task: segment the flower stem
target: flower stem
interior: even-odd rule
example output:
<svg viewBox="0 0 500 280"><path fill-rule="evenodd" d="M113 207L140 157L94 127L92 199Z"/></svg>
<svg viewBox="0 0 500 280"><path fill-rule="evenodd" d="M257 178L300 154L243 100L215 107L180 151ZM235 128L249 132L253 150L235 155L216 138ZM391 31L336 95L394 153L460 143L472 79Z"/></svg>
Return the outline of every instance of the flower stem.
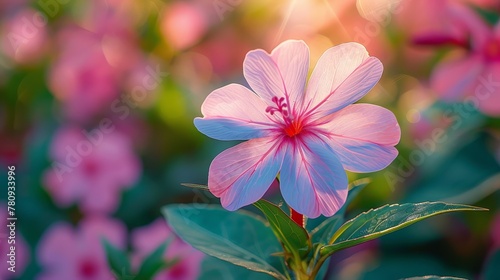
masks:
<svg viewBox="0 0 500 280"><path fill-rule="evenodd" d="M290 206L290 216L292 220L300 226L303 227L305 226L305 220L304 215L301 214L296 211L292 208Z"/></svg>

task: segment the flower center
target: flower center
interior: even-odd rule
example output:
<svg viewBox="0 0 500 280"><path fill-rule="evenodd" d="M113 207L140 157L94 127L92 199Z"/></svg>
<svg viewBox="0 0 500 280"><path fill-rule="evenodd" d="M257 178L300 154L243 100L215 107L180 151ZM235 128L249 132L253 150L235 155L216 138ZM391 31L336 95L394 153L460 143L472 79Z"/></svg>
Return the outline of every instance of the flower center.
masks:
<svg viewBox="0 0 500 280"><path fill-rule="evenodd" d="M84 259L79 265L79 275L85 278L91 278L95 277L98 273L98 268L97 266L92 260L88 259Z"/></svg>
<svg viewBox="0 0 500 280"><path fill-rule="evenodd" d="M500 60L500 39L491 39L486 45L484 49L484 54L487 59L492 60L496 60L494 61Z"/></svg>
<svg viewBox="0 0 500 280"><path fill-rule="evenodd" d="M287 136L292 137L296 136L301 132L303 128L303 123L299 120L294 120L289 112L290 108L286 102L284 97L279 98L275 96L271 99L277 106L268 106L266 109L266 113L273 115L277 113L281 114L284 122L283 130Z"/></svg>
<svg viewBox="0 0 500 280"><path fill-rule="evenodd" d="M83 162L83 169L85 174L91 177L96 175L98 173L99 169L98 165L94 162L90 160Z"/></svg>
<svg viewBox="0 0 500 280"><path fill-rule="evenodd" d="M188 271L184 264L183 263L179 263L175 265L168 271L168 279L181 279L186 278L187 274L188 276Z"/></svg>
<svg viewBox="0 0 500 280"><path fill-rule="evenodd" d="M292 121L286 125L284 129L284 130L287 136L292 137L300 133L301 132L303 127L301 122Z"/></svg>

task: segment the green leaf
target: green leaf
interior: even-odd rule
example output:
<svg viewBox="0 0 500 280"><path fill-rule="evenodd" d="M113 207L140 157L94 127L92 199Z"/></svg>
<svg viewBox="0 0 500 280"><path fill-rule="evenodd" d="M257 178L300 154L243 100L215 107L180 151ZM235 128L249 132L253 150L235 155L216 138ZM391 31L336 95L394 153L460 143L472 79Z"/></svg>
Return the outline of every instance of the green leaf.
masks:
<svg viewBox="0 0 500 280"><path fill-rule="evenodd" d="M208 186L206 185L201 184L187 183L181 183L181 185L186 187L198 189L202 190L209 191Z"/></svg>
<svg viewBox="0 0 500 280"><path fill-rule="evenodd" d="M130 263L126 253L113 246L112 244L105 239L102 239L101 241L106 253L108 263L115 277L119 280L131 279L132 276L130 270Z"/></svg>
<svg viewBox="0 0 500 280"><path fill-rule="evenodd" d="M270 228L263 219L256 215L246 211L230 212L218 206L201 204L191 204L189 205L171 205L164 207L162 211L172 229L185 241L197 249L207 254L243 267L252 270L266 273L278 279L286 279L283 273L284 263L282 257L271 255L282 251L281 246Z"/></svg>
<svg viewBox="0 0 500 280"><path fill-rule="evenodd" d="M253 204L262 211L270 224L271 228L276 236L284 245L288 252L294 253L296 255L301 255L308 252L311 246L308 234L305 229L297 224L279 207L265 200L261 199Z"/></svg>
<svg viewBox="0 0 500 280"><path fill-rule="evenodd" d="M422 220L439 214L458 211L483 211L487 209L467 205L451 204L440 202L426 202L415 204L410 203L404 204L386 205L382 207L365 212L342 225L333 236L328 245L321 248L321 255L326 256L330 255L337 251L374 239L405 227Z"/></svg>
<svg viewBox="0 0 500 280"><path fill-rule="evenodd" d="M164 242L146 258L143 262L135 279L152 279L155 274L161 270L175 264L175 262L171 262L170 265L165 261L164 256L165 248L166 250L169 240Z"/></svg>
<svg viewBox="0 0 500 280"><path fill-rule="evenodd" d="M201 266L201 270L197 279L200 280L227 279L227 280L238 279L242 280L247 279L271 280L276 279L271 276L263 273L250 270L219 259L211 256L205 256Z"/></svg>

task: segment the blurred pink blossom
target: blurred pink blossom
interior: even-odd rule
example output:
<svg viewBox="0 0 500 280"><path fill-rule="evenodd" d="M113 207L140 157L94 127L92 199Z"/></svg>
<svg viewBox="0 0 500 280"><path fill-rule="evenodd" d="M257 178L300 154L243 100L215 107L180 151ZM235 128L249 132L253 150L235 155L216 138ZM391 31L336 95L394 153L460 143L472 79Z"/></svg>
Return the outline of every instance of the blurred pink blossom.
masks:
<svg viewBox="0 0 500 280"><path fill-rule="evenodd" d="M166 7L162 15L160 28L163 35L169 44L171 44L174 48L178 50L186 48L196 43L207 30L208 28L208 19L205 15L205 11L193 3L187 2L174 2L174 3Z"/></svg>
<svg viewBox="0 0 500 280"><path fill-rule="evenodd" d="M30 8L26 8L5 17L5 21L0 31L0 37L3 38L1 44L1 48L4 54L16 62L21 64L32 63L40 59L46 52L48 46L47 29L46 31L47 17L43 14Z"/></svg>
<svg viewBox="0 0 500 280"><path fill-rule="evenodd" d="M133 69L142 63L142 58L139 48L140 43L137 37L137 31L133 29L137 20L134 11L138 11L134 5L134 1L128 0L110 0L106 1L96 0L85 1L85 11L82 15L81 19L78 23L84 28L96 35L101 41L103 51L108 63L118 70L122 72Z"/></svg>
<svg viewBox="0 0 500 280"><path fill-rule="evenodd" d="M491 27L473 10L467 6L449 1L443 1L441 5L446 5L440 17L448 20L448 25L452 27L448 32L439 31L429 31L415 38L414 43L422 45L430 45L434 46L451 45L459 48L461 52L456 52L446 61L437 66L433 71L431 79L431 87L445 100L451 101L469 99L483 112L490 115L500 115L500 22Z"/></svg>
<svg viewBox="0 0 500 280"><path fill-rule="evenodd" d="M49 75L49 86L53 93L64 105L63 111L70 118L79 121L85 121L99 113L105 110L109 110L111 102L118 97L119 91L118 85L121 74L119 70L111 66L107 60L104 54L100 37L95 34L80 28L74 27L62 31L59 35L58 41L61 49L59 56L53 65Z"/></svg>
<svg viewBox="0 0 500 280"><path fill-rule="evenodd" d="M197 52L207 57L211 64L214 74L224 79L235 74L236 70L241 68L241 64L246 53L250 50L250 46L246 38L238 30L233 27L221 27L223 28L194 49ZM220 51L224 49L224 53Z"/></svg>
<svg viewBox="0 0 500 280"><path fill-rule="evenodd" d="M201 264L204 254L196 250L176 236L162 219L158 219L149 225L135 230L132 234L132 244L135 253L134 258L135 265L138 266L144 259L147 256L160 246L164 242L168 239L172 238L171 242L169 243L164 255L166 261L171 261L175 258L179 258L179 261L173 266L158 273L154 278L156 280L192 280L197 279L200 272Z"/></svg>
<svg viewBox="0 0 500 280"><path fill-rule="evenodd" d="M38 262L43 268L43 273L37 277L41 280L84 280L88 279L97 280L107 280L114 279L107 263L105 252L100 241L105 239L118 248L124 248L126 239L126 229L121 223L103 218L93 217L81 221L76 229L65 223L59 223L55 224L46 231L40 240L37 251Z"/></svg>
<svg viewBox="0 0 500 280"><path fill-rule="evenodd" d="M135 183L140 174L140 162L133 152L132 147L127 138L114 130L115 128L110 119L104 119L109 121L107 126L102 126L91 131L81 130L75 127L66 127L58 131L54 137L51 149L51 156L54 161L52 168L45 173L44 180L47 189L57 204L64 206L77 202L84 212L111 212L115 210L120 200L120 192Z"/></svg>
<svg viewBox="0 0 500 280"><path fill-rule="evenodd" d="M4 225L0 229L0 261L2 264L2 268L0 272L0 279L8 279L13 276L20 277L23 273L30 260L30 255L29 248L21 234L18 227L19 223L15 220L15 233L13 236L9 227ZM1 201L0 206L0 219L3 221L7 221L7 226L10 223L7 219L7 205ZM13 263L9 263L11 260L11 256L14 256L15 260ZM14 265L14 272L7 270ZM10 249L14 246L14 250Z"/></svg>
<svg viewBox="0 0 500 280"><path fill-rule="evenodd" d="M85 2L84 7L79 23L85 28L95 33L100 34L114 33L118 31L125 32L131 31L133 26L137 23L135 14L134 12L138 10L134 5L134 0L109 0L105 1L97 0L89 0Z"/></svg>

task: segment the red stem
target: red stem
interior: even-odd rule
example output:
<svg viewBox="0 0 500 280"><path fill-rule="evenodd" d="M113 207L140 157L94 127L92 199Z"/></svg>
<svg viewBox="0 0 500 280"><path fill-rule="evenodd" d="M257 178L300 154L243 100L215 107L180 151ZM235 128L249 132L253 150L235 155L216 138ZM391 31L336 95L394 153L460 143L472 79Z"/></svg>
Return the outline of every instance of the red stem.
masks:
<svg viewBox="0 0 500 280"><path fill-rule="evenodd" d="M305 226L305 222L304 215L301 214L296 211L292 208L290 208L290 216L292 220L300 226L303 227Z"/></svg>

